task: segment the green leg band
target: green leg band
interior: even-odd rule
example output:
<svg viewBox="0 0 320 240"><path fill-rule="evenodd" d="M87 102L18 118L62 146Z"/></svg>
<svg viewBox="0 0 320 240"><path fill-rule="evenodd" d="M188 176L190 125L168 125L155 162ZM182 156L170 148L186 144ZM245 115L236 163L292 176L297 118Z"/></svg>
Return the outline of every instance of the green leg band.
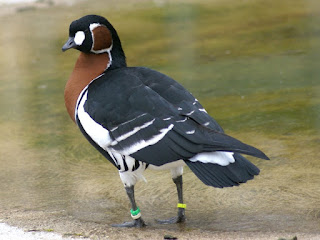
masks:
<svg viewBox="0 0 320 240"><path fill-rule="evenodd" d="M137 219L141 217L141 213L139 207L138 209L138 206L136 210L131 209L130 212L131 212L131 216L133 219Z"/></svg>

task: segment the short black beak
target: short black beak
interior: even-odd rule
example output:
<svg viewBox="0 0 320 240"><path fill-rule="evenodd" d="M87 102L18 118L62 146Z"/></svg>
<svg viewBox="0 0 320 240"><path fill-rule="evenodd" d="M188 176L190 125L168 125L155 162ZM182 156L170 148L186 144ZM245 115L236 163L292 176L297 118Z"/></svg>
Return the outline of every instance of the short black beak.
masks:
<svg viewBox="0 0 320 240"><path fill-rule="evenodd" d="M69 37L69 38L65 44L63 45L62 50L63 52L71 48L76 48L77 46L75 42L74 41L74 37Z"/></svg>

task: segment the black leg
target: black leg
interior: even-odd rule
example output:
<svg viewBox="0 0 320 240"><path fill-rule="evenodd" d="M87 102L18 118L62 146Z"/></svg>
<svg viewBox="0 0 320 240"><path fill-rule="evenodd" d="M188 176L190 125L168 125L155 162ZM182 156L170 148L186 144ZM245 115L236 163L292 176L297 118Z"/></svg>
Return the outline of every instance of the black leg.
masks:
<svg viewBox="0 0 320 240"><path fill-rule="evenodd" d="M185 204L183 204L183 186L182 175L174 179L173 180L176 185L177 189L178 197L178 203L179 203L185 206ZM185 220L185 207L181 208L179 206L178 211L178 221L176 222L184 222Z"/></svg>
<svg viewBox="0 0 320 240"><path fill-rule="evenodd" d="M182 175L175 178L174 177L173 181L176 185L178 196L178 212L177 216L166 220L155 220L159 223L163 224L167 224L180 223L185 222L185 204L183 204L183 186Z"/></svg>
<svg viewBox="0 0 320 240"><path fill-rule="evenodd" d="M131 215L134 220L131 222L125 222L121 224L114 224L111 226L116 227L134 227L141 228L145 226L147 226L141 217L140 210L139 211L135 201L134 192L134 186L130 186L132 187L125 187L126 191L126 192L131 203ZM133 216L134 215L136 216Z"/></svg>

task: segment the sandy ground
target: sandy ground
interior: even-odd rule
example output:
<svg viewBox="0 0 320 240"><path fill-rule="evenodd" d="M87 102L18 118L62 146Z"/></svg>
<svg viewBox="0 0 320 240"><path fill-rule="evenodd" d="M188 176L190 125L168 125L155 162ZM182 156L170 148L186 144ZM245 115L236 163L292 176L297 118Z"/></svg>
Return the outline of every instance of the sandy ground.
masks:
<svg viewBox="0 0 320 240"><path fill-rule="evenodd" d="M144 229L119 229L111 228L95 223L82 223L74 220L67 223L63 221L60 221L56 226L59 233L53 232L50 229L46 230L42 230L30 228L27 228L25 223L20 223L21 228L13 227L3 223L0 223L0 239L13 240L18 240L22 239L27 240L42 240L85 239L99 240L106 239L174 239L204 239L204 240L208 239L216 240L214 239L233 240L237 239L242 240L268 240L272 239L279 240L303 240L301 239L310 240L319 240L320 235L303 233L287 233L265 232L266 233L258 232L205 232L196 230L191 232L185 231L170 231L155 229L148 227ZM53 219L42 219L43 222L49 222ZM81 233L72 232L72 230L81 231ZM32 219L27 225L28 225L36 219ZM30 220L30 216L26 216L27 219ZM65 225L60 223L66 223Z"/></svg>
<svg viewBox="0 0 320 240"><path fill-rule="evenodd" d="M164 237L170 236L174 239L185 240L194 239L213 240L217 239L228 240L299 240L319 240L320 236L319 232L314 233L302 232L289 232L286 230L274 231L270 230L260 231L251 231L246 229L234 231L202 230L193 227L188 221L184 224L171 226L160 225L152 221L152 219L146 219L148 226L143 229L114 228L102 221L95 221L87 219L83 219L62 209L56 210L50 210L39 207L38 209L28 209L21 207L12 208L12 206L4 209L0 209L0 239L13 240L34 240L43 239L47 240L74 239L79 239L102 240L106 239L115 240L121 239L125 240L138 239L171 239Z"/></svg>
<svg viewBox="0 0 320 240"><path fill-rule="evenodd" d="M165 230L165 228L158 228L155 224L142 229L123 229L113 228L105 224L92 222L84 222L69 216L63 216L56 212L51 213L51 216L44 212L40 211L18 211L8 213L5 221L11 225L0 223L0 239L20 239L33 240L44 239L48 240L73 239L90 239L94 240L107 239L125 239L165 239L170 236L174 239L184 240L191 239L202 239L207 240L211 239L236 240L234 239L245 240L268 240L272 239L277 240L320 240L320 234L300 233L272 232L229 232L211 231L189 230L186 227L182 230Z"/></svg>
<svg viewBox="0 0 320 240"><path fill-rule="evenodd" d="M54 233L37 231L25 231L16 227L13 227L8 225L4 223L0 223L0 239L13 240L17 240L21 239L26 240L60 240L77 239L81 239L79 238L63 237L62 235Z"/></svg>

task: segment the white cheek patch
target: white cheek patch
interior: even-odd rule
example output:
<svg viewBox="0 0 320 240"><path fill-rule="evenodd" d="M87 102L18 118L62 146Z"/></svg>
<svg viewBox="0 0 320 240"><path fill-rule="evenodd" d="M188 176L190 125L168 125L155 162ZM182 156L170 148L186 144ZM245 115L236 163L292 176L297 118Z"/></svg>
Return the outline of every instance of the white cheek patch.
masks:
<svg viewBox="0 0 320 240"><path fill-rule="evenodd" d="M81 46L83 42L85 39L85 33L83 31L79 31L75 34L74 41L76 44L76 45Z"/></svg>

